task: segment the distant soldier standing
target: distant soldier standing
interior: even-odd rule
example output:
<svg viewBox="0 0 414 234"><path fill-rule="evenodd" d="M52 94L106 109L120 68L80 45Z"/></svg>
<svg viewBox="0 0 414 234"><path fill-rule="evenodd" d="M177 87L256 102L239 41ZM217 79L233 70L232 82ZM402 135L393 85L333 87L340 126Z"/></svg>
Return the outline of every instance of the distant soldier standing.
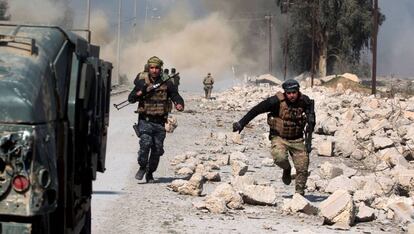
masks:
<svg viewBox="0 0 414 234"><path fill-rule="evenodd" d="M270 127L269 139L271 140L271 151L275 164L283 169L282 181L288 186L291 182L291 166L288 159L288 154L291 155L296 171L296 177L295 192L304 195L308 173L310 145L304 145L304 133L312 133L314 129L315 124L314 101L299 91L299 83L292 79L284 82L282 85L284 93L279 92L263 101L251 109L240 121L233 123L233 132L237 131L241 132L246 125L259 114L269 112L267 121Z"/></svg>
<svg viewBox="0 0 414 234"><path fill-rule="evenodd" d="M177 69L173 68L171 70L171 76L173 76L175 77L173 79L174 86L175 84L177 88L177 91L180 84L180 77L179 75L174 76L175 75L176 74L176 70Z"/></svg>
<svg viewBox="0 0 414 234"><path fill-rule="evenodd" d="M128 101L132 103L139 102L138 107L138 131L140 139L139 143L140 147L138 154L138 163L140 167L135 176L137 180L143 179L144 175L148 183L154 182L153 174L156 170L158 166L160 157L164 154L163 144L166 136L165 124L171 107L170 104L172 100L177 110L184 111L184 101L178 92L175 85L169 80L156 89L148 93L148 87L163 82L162 68L163 64L162 60L154 56L149 59L147 63L148 67L148 73L142 73L136 80L134 88L129 95Z"/></svg>
<svg viewBox="0 0 414 234"><path fill-rule="evenodd" d="M211 97L211 92L213 88L214 80L212 76L211 77L211 73L208 73L206 77L204 78L203 82L204 86L205 96L206 99L210 99Z"/></svg>

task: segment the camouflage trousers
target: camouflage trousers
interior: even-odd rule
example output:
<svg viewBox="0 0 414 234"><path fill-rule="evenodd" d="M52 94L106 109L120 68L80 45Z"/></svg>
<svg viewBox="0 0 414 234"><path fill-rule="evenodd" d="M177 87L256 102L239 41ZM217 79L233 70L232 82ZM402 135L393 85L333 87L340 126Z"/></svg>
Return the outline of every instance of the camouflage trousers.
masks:
<svg viewBox="0 0 414 234"><path fill-rule="evenodd" d="M147 168L148 172L153 172L157 169L159 162L160 158L164 153L164 142L166 135L164 124L160 123L156 123L140 119L138 124L139 138L140 138L139 143L140 147L138 153L138 162L140 167Z"/></svg>
<svg viewBox="0 0 414 234"><path fill-rule="evenodd" d="M291 166L288 159L288 155L292 155L291 156L294 166L296 170L295 189L297 193L303 193L306 187L306 182L308 177L309 157L308 153L306 151L305 145L303 139L291 140L287 140L282 138L278 136L276 136L271 139L271 154L273 158L276 165L283 169L290 169Z"/></svg>
<svg viewBox="0 0 414 234"><path fill-rule="evenodd" d="M205 93L205 97L206 99L210 99L211 98L211 94L213 87L210 85L205 85L204 88Z"/></svg>

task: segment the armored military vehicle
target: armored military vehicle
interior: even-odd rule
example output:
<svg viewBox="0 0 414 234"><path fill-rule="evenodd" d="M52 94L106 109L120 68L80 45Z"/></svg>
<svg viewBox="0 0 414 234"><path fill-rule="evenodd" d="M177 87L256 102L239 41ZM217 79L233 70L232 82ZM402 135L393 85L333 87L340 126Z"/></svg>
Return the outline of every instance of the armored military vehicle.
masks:
<svg viewBox="0 0 414 234"><path fill-rule="evenodd" d="M91 210L92 182L96 177L97 172L105 172L105 160L107 129L109 122L109 105L112 64L99 59L99 47L92 45L82 37L58 27L4 24L0 22L0 233L91 233Z"/></svg>

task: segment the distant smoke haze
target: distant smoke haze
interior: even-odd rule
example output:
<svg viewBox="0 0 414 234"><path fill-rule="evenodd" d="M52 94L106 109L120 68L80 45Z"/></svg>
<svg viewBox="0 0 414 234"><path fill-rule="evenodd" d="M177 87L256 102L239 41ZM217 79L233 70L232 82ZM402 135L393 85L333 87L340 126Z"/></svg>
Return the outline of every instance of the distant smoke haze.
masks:
<svg viewBox="0 0 414 234"><path fill-rule="evenodd" d="M31 23L50 24L54 24L64 18L64 15L62 14L62 10L65 7L63 3L59 1L45 0L13 0L9 2L9 10L12 18L10 19L16 22Z"/></svg>
<svg viewBox="0 0 414 234"><path fill-rule="evenodd" d="M413 28L414 22L414 1L410 0L399 0L397 1L381 0L379 2L379 6L386 17L386 20L380 28L378 40L378 73L382 75L389 75L393 74L396 76L402 76L414 78L414 42L413 44L414 36L414 32Z"/></svg>

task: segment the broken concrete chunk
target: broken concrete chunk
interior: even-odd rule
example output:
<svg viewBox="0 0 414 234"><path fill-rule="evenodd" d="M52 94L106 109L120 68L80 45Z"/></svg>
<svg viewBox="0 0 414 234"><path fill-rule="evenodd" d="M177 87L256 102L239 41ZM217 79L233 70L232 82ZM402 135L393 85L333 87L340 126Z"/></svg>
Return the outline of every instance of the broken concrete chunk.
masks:
<svg viewBox="0 0 414 234"><path fill-rule="evenodd" d="M327 224L336 224L342 225L345 227L349 227L354 224L355 216L355 208L353 200L351 195L345 190L338 190L335 192L320 204L319 209L320 207L320 214L324 217Z"/></svg>

